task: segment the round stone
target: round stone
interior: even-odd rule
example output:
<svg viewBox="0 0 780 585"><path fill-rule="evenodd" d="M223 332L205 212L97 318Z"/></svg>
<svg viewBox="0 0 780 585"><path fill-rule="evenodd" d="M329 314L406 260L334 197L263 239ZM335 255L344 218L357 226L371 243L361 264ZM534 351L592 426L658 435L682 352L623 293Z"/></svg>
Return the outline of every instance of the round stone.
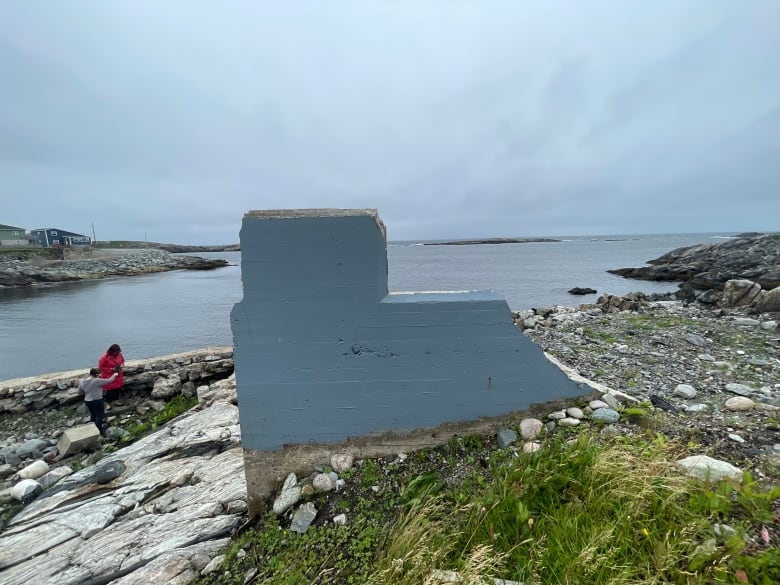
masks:
<svg viewBox="0 0 780 585"><path fill-rule="evenodd" d="M735 412L740 411L745 411L752 410L755 406L755 402L749 398L741 396L737 396L727 399L724 406L727 410Z"/></svg>
<svg viewBox="0 0 780 585"><path fill-rule="evenodd" d="M520 423L520 434L523 439L533 439L540 433L543 427L542 421L534 418L528 418L522 420Z"/></svg>
<svg viewBox="0 0 780 585"><path fill-rule="evenodd" d="M580 419L584 418L584 414L582 410L580 408L576 407L570 407L566 409L566 413L569 417L573 418Z"/></svg>
<svg viewBox="0 0 780 585"><path fill-rule="evenodd" d="M335 481L327 474L321 473L314 477L312 484L315 490L322 492L327 492L332 491L335 487Z"/></svg>
<svg viewBox="0 0 780 585"><path fill-rule="evenodd" d="M331 466L333 470L337 473L341 473L350 469L351 469L354 463L354 456L349 453L345 453L341 454L334 454L331 458Z"/></svg>

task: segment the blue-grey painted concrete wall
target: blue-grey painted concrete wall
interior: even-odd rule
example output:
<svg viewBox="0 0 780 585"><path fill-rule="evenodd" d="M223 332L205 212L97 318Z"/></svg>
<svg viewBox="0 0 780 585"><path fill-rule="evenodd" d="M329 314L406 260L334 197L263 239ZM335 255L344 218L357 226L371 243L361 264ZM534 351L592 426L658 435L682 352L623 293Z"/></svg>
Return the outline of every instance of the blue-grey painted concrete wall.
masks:
<svg viewBox="0 0 780 585"><path fill-rule="evenodd" d="M401 431L499 415L526 408L532 404L585 393L544 357L542 351L513 325L506 300L492 292L388 294L385 228L373 210L296 210L273 212L250 212L244 217L241 233L243 300L235 305L231 314L242 439L246 449L269 450L291 444L328 443L385 431Z"/></svg>

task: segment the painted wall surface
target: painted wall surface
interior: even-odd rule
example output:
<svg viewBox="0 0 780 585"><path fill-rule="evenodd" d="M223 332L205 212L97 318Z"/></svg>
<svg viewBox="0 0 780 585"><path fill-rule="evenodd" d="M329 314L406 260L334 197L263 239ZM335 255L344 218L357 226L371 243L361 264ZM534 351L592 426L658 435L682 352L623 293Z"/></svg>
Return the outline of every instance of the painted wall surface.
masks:
<svg viewBox="0 0 780 585"><path fill-rule="evenodd" d="M372 433L434 427L439 424L496 416L555 399L582 395L585 391L545 358L542 351L513 325L507 302L495 292L388 294L386 242L383 226L373 210L295 210L275 212L249 212L244 218L241 233L243 300L235 305L231 314L243 447L253 450L274 450L290 444L329 443Z"/></svg>

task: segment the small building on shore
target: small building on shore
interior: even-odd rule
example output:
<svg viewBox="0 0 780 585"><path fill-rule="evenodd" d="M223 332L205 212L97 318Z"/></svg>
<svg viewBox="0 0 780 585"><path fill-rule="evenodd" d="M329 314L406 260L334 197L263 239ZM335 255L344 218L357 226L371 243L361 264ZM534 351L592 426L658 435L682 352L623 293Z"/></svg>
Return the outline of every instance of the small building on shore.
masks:
<svg viewBox="0 0 780 585"><path fill-rule="evenodd" d="M42 228L40 229L31 230L30 234L35 240L37 245L43 247L90 246L93 239L89 236L68 231L56 228Z"/></svg>
<svg viewBox="0 0 780 585"><path fill-rule="evenodd" d="M27 230L24 228L1 224L0 225L0 246L9 247L26 247L35 243L35 239L31 240L31 236L27 234Z"/></svg>

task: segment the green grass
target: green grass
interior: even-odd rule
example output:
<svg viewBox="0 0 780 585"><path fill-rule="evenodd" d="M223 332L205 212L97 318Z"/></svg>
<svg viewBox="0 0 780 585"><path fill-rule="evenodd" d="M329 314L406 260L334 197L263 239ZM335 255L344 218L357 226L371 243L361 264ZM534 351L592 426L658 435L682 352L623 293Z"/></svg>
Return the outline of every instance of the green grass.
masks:
<svg viewBox="0 0 780 585"><path fill-rule="evenodd" d="M531 455L506 450L492 451L485 468L477 467L456 482L445 477L448 467L434 468L397 483L399 492L387 493L396 480L367 460L350 480L357 486L381 484L380 494L364 489L357 501L333 510L347 510L348 524L339 528L320 519L304 536L286 531L289 519L266 515L229 547L223 568L197 583L242 583L248 567L257 569L256 582L269 584L332 583L383 585L433 583L433 570L457 571L463 583L483 583L486 576L536 584L701 584L746 582L766 585L780 582L780 554L775 541L768 545L759 538L761 526L778 526L775 508L780 502L780 488L761 487L748 472L742 484L726 482L709 484L686 479L672 462L688 453L657 435L606 438L586 430L570 441L561 435L547 440L542 450ZM431 460L445 461L459 445L448 445L429 452ZM736 533L717 536L715 523L729 524ZM327 495L318 494L317 509L322 509ZM239 549L247 552L241 560L237 554Z"/></svg>
<svg viewBox="0 0 780 585"><path fill-rule="evenodd" d="M53 259L61 259L62 254L61 250L50 248L39 248L35 247L29 248L8 248L4 247L0 249L0 255L5 256L12 256L21 258L27 260L38 257L46 260Z"/></svg>
<svg viewBox="0 0 780 585"><path fill-rule="evenodd" d="M583 334L590 339L598 341L605 343L614 343L618 340L614 335L608 332L594 330L589 327L583 327Z"/></svg>
<svg viewBox="0 0 780 585"><path fill-rule="evenodd" d="M667 329L678 326L684 326L688 327L697 324L694 320L667 314L640 313L631 315L626 318L626 324L632 329L643 331L649 331L659 329Z"/></svg>
<svg viewBox="0 0 780 585"><path fill-rule="evenodd" d="M197 396L186 397L183 395L179 394L167 402L164 409L151 415L145 420L129 426L127 428L129 435L123 442L126 443L132 442L154 431L162 425L196 405L198 402Z"/></svg>

